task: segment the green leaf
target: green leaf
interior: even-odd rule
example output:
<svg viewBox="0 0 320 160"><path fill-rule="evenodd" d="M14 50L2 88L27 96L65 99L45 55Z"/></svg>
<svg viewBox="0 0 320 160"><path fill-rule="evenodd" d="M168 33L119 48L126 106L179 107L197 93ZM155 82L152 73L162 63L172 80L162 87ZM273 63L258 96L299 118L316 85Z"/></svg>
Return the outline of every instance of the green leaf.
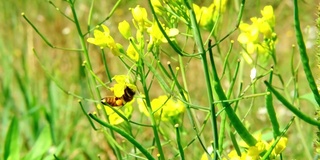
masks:
<svg viewBox="0 0 320 160"><path fill-rule="evenodd" d="M49 149L52 143L51 137L50 135L50 131L48 126L46 126L41 132L35 143L30 151L23 159L24 160L40 160Z"/></svg>
<svg viewBox="0 0 320 160"><path fill-rule="evenodd" d="M20 151L19 142L19 122L15 116L12 120L6 135L5 143L4 154L4 160L11 160L20 159L20 154L19 156Z"/></svg>

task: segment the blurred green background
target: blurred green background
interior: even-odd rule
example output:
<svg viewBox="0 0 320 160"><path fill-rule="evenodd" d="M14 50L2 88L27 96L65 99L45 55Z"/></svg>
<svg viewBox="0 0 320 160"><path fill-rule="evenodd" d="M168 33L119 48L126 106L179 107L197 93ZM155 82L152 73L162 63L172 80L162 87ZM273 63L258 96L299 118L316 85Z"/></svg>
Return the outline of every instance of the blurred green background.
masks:
<svg viewBox="0 0 320 160"><path fill-rule="evenodd" d="M79 52L50 48L22 17L20 13L24 12L29 19L48 40L52 45L63 48L81 48L74 24L64 17L47 1L42 0L26 1L18 1L11 0L0 2L0 20L1 24L0 37L0 93L0 111L1 115L0 132L0 154L3 159L6 133L14 116L19 128L17 147L21 157L28 155L39 137L43 136L45 141L54 145L39 146L47 149L43 158L53 158L51 153L56 153L63 159L97 159L98 154L103 159L115 159L102 134L93 130L78 104L78 99L61 91L51 79L47 76L33 53L33 47L39 55L40 60L49 73L53 75L65 90L84 96L89 97L85 85L82 67L83 55ZM266 5L272 5L275 11L276 21L276 33L278 34L277 55L279 62L279 73L285 73L289 71L290 55L292 51L292 44L295 44L295 34L293 28L293 6L292 1L272 0L268 1L247 1L243 17L244 21L249 22L249 18L253 16L260 16L260 10ZM301 122L294 125L288 132L289 141L288 146L284 153L285 157L300 159L313 155L312 144L315 129ZM310 45L309 52L311 65L314 69L315 77L319 78L315 50L315 24L317 0L306 0L300 3L301 28L305 31L305 40ZM116 41L122 41L117 31L117 24L124 19L130 20L131 14L127 9L135 7L137 3L145 7L144 1L123 0L111 18L105 23L114 34ZM91 28L107 17L116 0L101 1L97 0L94 3L94 11L91 24ZM203 95L205 88L203 80L191 79L189 90L201 106L207 103ZM83 30L86 30L91 1L76 1L77 14ZM98 48L91 47L90 56L93 63L94 72L103 80L107 81ZM240 2L231 0L228 4L229 8L227 12L226 27L221 27L221 36L232 29L236 20L236 10L233 6ZM271 127L263 114L263 110L255 108L257 115L249 116L250 127L258 129ZM112 75L126 72L123 66L117 61L108 61ZM71 16L71 11L66 2L57 0L53 3L66 15ZM291 115L284 107L277 109L281 124L285 124ZM196 62L190 64L187 77L191 77L198 74L201 69L200 63ZM302 95L309 92L304 79L302 69L298 74L300 91ZM229 41L237 39L238 31L221 45L222 50L227 50ZM310 115L315 112L308 102L302 102L305 112ZM89 112L94 111L94 104L90 102L83 102ZM198 0L197 4L207 4L211 2ZM191 149L191 152L195 151L202 155L201 149ZM297 63L299 59L298 52L295 51ZM250 67L248 69L246 78L248 79ZM239 48L238 43L234 48ZM290 81L289 76L285 81ZM108 54L110 60L112 55Z"/></svg>

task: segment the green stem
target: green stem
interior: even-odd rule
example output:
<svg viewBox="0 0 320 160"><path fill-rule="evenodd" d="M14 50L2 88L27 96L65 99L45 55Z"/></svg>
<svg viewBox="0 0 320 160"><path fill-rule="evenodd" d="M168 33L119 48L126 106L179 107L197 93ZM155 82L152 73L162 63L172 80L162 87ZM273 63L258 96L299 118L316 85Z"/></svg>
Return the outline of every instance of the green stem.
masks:
<svg viewBox="0 0 320 160"><path fill-rule="evenodd" d="M225 137L225 133L226 119L227 119L226 116L226 112L222 112L221 115L221 121L220 125L219 140L220 144L219 149L219 153L222 154L223 148L223 143L220 142L223 142ZM229 89L227 93L227 99L229 100L235 84L237 76L238 76L239 70L240 62L238 59L236 68L234 74L234 75L231 82Z"/></svg>
<svg viewBox="0 0 320 160"><path fill-rule="evenodd" d="M45 37L36 27L25 15L25 13L21 13L21 14L23 17L28 23L36 32L49 47L56 49L58 49L66 51L71 51L82 52L82 50L80 49L69 48L65 48L54 46L48 41Z"/></svg>
<svg viewBox="0 0 320 160"><path fill-rule="evenodd" d="M149 94L149 90L148 92L146 81L144 75L145 75L142 66L144 65L140 65L138 70L139 70L140 77L144 92L146 101L146 105L150 116L153 132L157 147L158 150L160 155L160 159L163 160L165 159L161 144L159 135L158 134L158 130L156 120L155 120L151 106L151 104ZM141 61L140 59L140 63L144 63Z"/></svg>
<svg viewBox="0 0 320 160"><path fill-rule="evenodd" d="M320 95L316 84L313 76L309 65L309 61L307 53L305 44L303 39L302 32L300 27L300 23L298 9L298 4L297 0L294 0L294 25L296 33L297 43L299 47L300 54L303 67L305 73L309 86L313 93L315 99L319 106L320 104Z"/></svg>
<svg viewBox="0 0 320 160"><path fill-rule="evenodd" d="M104 66L106 71L106 73L108 77L109 82L113 81L112 80L112 79L109 69L108 65L104 51L105 50L101 50L101 57L103 61Z"/></svg>
<svg viewBox="0 0 320 160"><path fill-rule="evenodd" d="M70 18L70 17L65 14L64 9L62 12L61 9L60 9L50 0L48 0L48 3L52 5L55 9L57 11L66 18L72 22L74 22L74 20Z"/></svg>
<svg viewBox="0 0 320 160"><path fill-rule="evenodd" d="M231 123L240 136L249 146L253 146L255 145L257 141L248 131L243 124L239 118L235 113L230 104L231 103L226 102L222 103L222 104L225 109L225 111L229 118ZM225 101L223 100L227 100L227 98L223 90L218 76L217 71L215 67L215 64L213 56L212 49L210 49L209 51L210 61L211 59L211 64L213 75L213 79L214 83L213 87L215 92L220 100ZM209 41L208 45L211 46L211 41Z"/></svg>
<svg viewBox="0 0 320 160"><path fill-rule="evenodd" d="M146 80L147 74L145 73L144 66L144 60L143 62L142 58L139 58L138 63L137 70L137 74L140 75L140 79L142 84L143 90L145 97L146 103L146 107L150 116L151 123L155 141L159 153L159 157L161 160L165 160L164 154L161 143L158 131L158 126L151 107L151 101L149 95L149 91L148 86ZM143 53L142 53L144 45L142 44L144 43L140 43L140 45L138 49L136 45L135 47L137 51L141 51L139 53L139 57L144 57L143 56ZM152 66L147 64L148 67L151 71ZM142 36L140 41L143 42L144 40ZM154 75L157 77L157 75L155 74ZM157 72L152 72L155 73L156 73ZM154 69L153 71L155 71Z"/></svg>
<svg viewBox="0 0 320 160"><path fill-rule="evenodd" d="M280 135L279 124L277 119L275 109L274 111L273 100L272 94L269 94L265 96L266 100L266 106L269 117L273 128L273 134L274 138L278 137ZM273 72L271 72L270 74L269 83L271 84L272 82ZM271 89L267 88L267 92L270 92L270 90ZM271 70L273 71L273 69Z"/></svg>
<svg viewBox="0 0 320 160"><path fill-rule="evenodd" d="M90 70L92 70L92 67L88 51L86 48L86 46L84 38L81 30L80 23L79 23L77 15L75 10L74 3L70 2L69 1L70 6L74 19L77 30L79 37L82 48L83 53L84 52L86 59L87 63L88 62Z"/></svg>
<svg viewBox="0 0 320 160"><path fill-rule="evenodd" d="M80 104L81 110L82 110L84 114L87 118L88 119L90 124L95 131L99 130L97 129L99 128L96 128L94 124L88 115L83 106L81 101L79 100L78 99L79 106Z"/></svg>
<svg viewBox="0 0 320 160"><path fill-rule="evenodd" d="M298 117L304 121L310 124L320 127L320 122L315 120L312 118L303 113L294 106L287 101L281 94L277 91L266 81L264 81L265 85L267 85L267 86L270 90L285 107L286 107Z"/></svg>
<svg viewBox="0 0 320 160"><path fill-rule="evenodd" d="M272 152L274 148L275 148L279 141L284 135L287 131L289 127L290 127L293 122L295 118L294 116L287 125L279 135L279 137L277 137L277 138L274 142L270 147L266 153L265 153L261 159L264 160L271 158L269 156Z"/></svg>
<svg viewBox="0 0 320 160"><path fill-rule="evenodd" d="M131 143L138 148L141 152L143 154L150 160L154 160L154 159L150 153L138 142L129 134L125 132L119 128L103 121L97 117L90 113L89 116L100 124L116 132L125 138Z"/></svg>
<svg viewBox="0 0 320 160"><path fill-rule="evenodd" d="M209 69L207 61L206 53L204 48L200 30L199 31L199 27L197 23L196 16L192 8L188 2L189 1L185 0L185 4L188 9L190 16L193 34L197 46L198 52L199 53L200 53L202 61L204 72L207 89L208 96L211 113L212 128L213 132L214 148L215 155L214 156L216 160L218 157L217 151L219 146L218 129L216 117L216 113L214 104L212 86L211 86Z"/></svg>
<svg viewBox="0 0 320 160"><path fill-rule="evenodd" d="M86 42L84 38L84 34L82 32L79 21L77 15L74 5L75 1L68 1L73 15L75 24L79 37L79 38L81 44L82 50L86 58L86 63L88 64L89 68L88 67L89 73L93 71L93 70L90 58L88 51L86 47ZM91 87L97 85L97 81L95 79L95 75L93 74L91 74L87 80L88 80L88 85L90 92L91 90L92 97L95 97L93 92L93 88L95 88L96 96L98 96L100 100L100 92L98 88L96 87ZM122 159L121 153L118 147L114 147L115 152L118 159ZM115 139L115 134L114 136L113 130L110 129L111 134L114 139ZM105 110L103 110L106 117L107 118L108 118Z"/></svg>
<svg viewBox="0 0 320 160"><path fill-rule="evenodd" d="M159 28L159 29L168 43L176 53L182 56L189 57L194 57L199 55L197 54L193 54L185 53L179 46L176 42L177 41L172 41L171 39L165 31L165 30L161 24L159 20L157 15L156 14L153 5L152 7L152 3L151 0L148 0L151 11L153 15L154 19L156 22Z"/></svg>
<svg viewBox="0 0 320 160"><path fill-rule="evenodd" d="M221 80L224 76L226 71L227 70L230 75L229 77L231 77L231 69L228 59L229 61L229 57L232 51L234 42L233 40L229 43L231 43L230 46L230 47L225 58L223 62L224 62L223 65L223 69L221 77ZM239 65L239 58L237 61L237 65Z"/></svg>
<svg viewBox="0 0 320 160"><path fill-rule="evenodd" d="M178 147L181 158L179 159L184 160L185 159L184 152L181 142L181 138L180 133L179 126L177 123L174 127L176 128L176 135Z"/></svg>
<svg viewBox="0 0 320 160"><path fill-rule="evenodd" d="M64 88L54 76L53 78L53 75L49 73L49 72L41 62L41 59L40 61L39 56L35 50L33 48L33 52L36 57L36 58L44 72L45 72L46 76L47 76L56 84L58 88L66 94L70 95L78 99L87 101L92 102L96 102L94 103L98 102L98 101L83 97L79 95L73 93L69 91L68 91L65 89ZM27 95L29 95L28 93Z"/></svg>
<svg viewBox="0 0 320 160"><path fill-rule="evenodd" d="M46 36L43 36L41 32L35 27L37 26L32 25L34 24L30 22L32 21L28 21L30 20L25 16L25 13L21 13L21 14L26 21L27 21L30 26L31 24L31 27L37 32L35 33L39 33L38 34L46 44L52 48L54 48L54 46L44 37Z"/></svg>
<svg viewBox="0 0 320 160"><path fill-rule="evenodd" d="M198 130L199 127L198 126L196 123L197 121L194 120L194 114L193 114L189 104L185 103L186 104L186 108L188 116L190 120L192 127L196 133L198 139L200 143L200 144L205 151L206 149L206 147L203 140L202 141L200 135L201 135ZM168 65L168 66L173 78L174 82L176 85L182 98L184 102L187 102L187 98L185 97L185 93L183 88L182 87L179 83L176 76L175 75L171 66L169 62Z"/></svg>
<svg viewBox="0 0 320 160"><path fill-rule="evenodd" d="M244 9L245 1L246 0L242 0L240 7L239 13L238 15L237 22L235 28L226 35L221 39L217 42L209 47L208 50L212 49L214 47L223 41L227 38L234 32L237 30L240 24L242 17Z"/></svg>

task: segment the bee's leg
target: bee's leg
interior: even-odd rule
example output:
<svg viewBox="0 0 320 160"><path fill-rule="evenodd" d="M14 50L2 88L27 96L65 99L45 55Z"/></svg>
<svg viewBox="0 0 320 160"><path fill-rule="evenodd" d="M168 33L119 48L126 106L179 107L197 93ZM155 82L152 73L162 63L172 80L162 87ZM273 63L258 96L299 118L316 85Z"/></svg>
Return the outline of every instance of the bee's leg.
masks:
<svg viewBox="0 0 320 160"><path fill-rule="evenodd" d="M116 98L116 102L115 100L116 106L120 106L124 105L124 101L123 98Z"/></svg>

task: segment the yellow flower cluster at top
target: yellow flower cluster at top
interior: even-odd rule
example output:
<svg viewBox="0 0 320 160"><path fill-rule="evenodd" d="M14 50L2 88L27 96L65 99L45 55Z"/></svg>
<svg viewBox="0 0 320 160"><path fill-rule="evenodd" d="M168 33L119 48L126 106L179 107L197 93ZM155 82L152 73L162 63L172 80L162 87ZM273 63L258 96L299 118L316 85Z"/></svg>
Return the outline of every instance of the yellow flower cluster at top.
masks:
<svg viewBox="0 0 320 160"><path fill-rule="evenodd" d="M132 21L134 26L137 30L136 33L135 38L132 36L130 24L125 20L119 23L118 29L121 34L125 39L129 40L130 44L128 46L125 52L122 45L115 42L111 35L108 27L102 24L101 26L103 30L102 32L98 29L94 30L94 38L88 38L87 41L102 48L108 47L115 56L118 56L122 54L126 54L129 58L136 62L142 57L139 57L145 53L140 49L144 44L146 40L144 40L144 33L148 34L150 38L148 44L148 49L155 45L159 45L161 43L168 43L164 36L160 30L158 25L155 21L153 22L148 19L148 15L146 9L138 5L134 8L130 8L132 15L133 19ZM162 24L162 26L169 37L172 38L179 34L179 30L175 28L169 28Z"/></svg>
<svg viewBox="0 0 320 160"><path fill-rule="evenodd" d="M261 18L253 17L250 19L252 23L251 24L245 23L242 22L239 26L239 28L241 32L239 36L238 35L238 40L244 47L246 52L243 54L251 54L255 53L264 54L271 54L271 53L274 49L274 47L277 37L276 33L274 31L275 22L275 18L273 10L273 7L269 5L270 6L265 6L261 12L262 16ZM252 62L248 56L250 55L244 55L245 60L249 63L253 63Z"/></svg>
<svg viewBox="0 0 320 160"><path fill-rule="evenodd" d="M154 112L154 117L163 121L169 121L174 122L177 117L185 111L185 107L184 103L179 100L174 99L165 95L163 95L156 98L151 101L151 107L153 114ZM149 111L148 113L147 107L144 100L142 98L138 98L137 101L139 106L139 110L145 114L145 115L149 116Z"/></svg>
<svg viewBox="0 0 320 160"><path fill-rule="evenodd" d="M227 0L214 0L212 4L209 5L209 7L203 6L201 7L196 4L193 4L193 8L196 15L196 18L200 26L206 30L211 31L218 17L221 13L225 12Z"/></svg>
<svg viewBox="0 0 320 160"><path fill-rule="evenodd" d="M145 54L143 50L146 41L148 41L147 47L148 51L162 43L167 43L167 40L160 29L158 23L154 20L148 20L148 14L146 9L138 5L134 8L130 8L132 16L132 23L136 30L135 36L131 32L132 26L127 21L123 21L118 24L118 29L122 36L130 42L125 52L122 45L116 42L110 34L109 28L103 24L97 27L94 31L94 38L91 37L87 39L87 42L91 43L98 46L102 48L102 49L106 47L110 49L112 53L116 56L118 56L122 54L126 55L131 59L136 62ZM213 27L215 22L220 14L224 12L226 8L227 0L214 0L209 7L201 6L200 8L197 4L193 4L193 8L195 12L197 20L200 26L205 29L210 31ZM174 1L170 2L158 0L150 0L153 6L157 15L159 16L163 15L171 18L167 18L168 22L174 21L177 19L188 19L189 14L185 7L182 11L183 6L179 5L178 1ZM167 36L173 41L175 37L179 34L179 30L177 28L173 27L175 22L171 23L168 23L168 25L173 25L169 27L164 24L160 22L161 27L164 31ZM169 5L174 5L170 7L177 13L168 16L170 13L164 8L164 4ZM148 40L145 39L145 35L149 36ZM101 27L102 31L98 29Z"/></svg>

